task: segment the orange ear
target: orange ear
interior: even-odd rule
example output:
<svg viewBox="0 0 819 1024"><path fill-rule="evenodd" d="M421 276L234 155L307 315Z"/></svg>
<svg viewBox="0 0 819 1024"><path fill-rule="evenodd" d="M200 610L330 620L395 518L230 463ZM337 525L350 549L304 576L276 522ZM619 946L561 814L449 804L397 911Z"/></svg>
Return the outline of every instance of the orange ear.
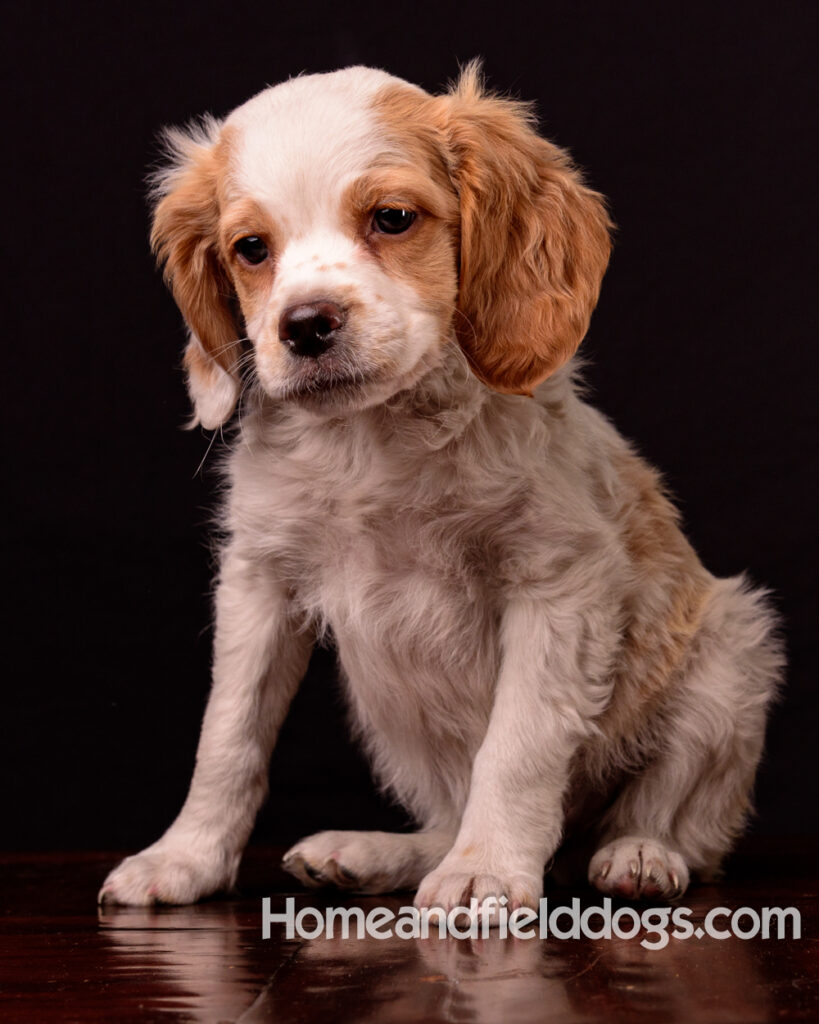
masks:
<svg viewBox="0 0 819 1024"><path fill-rule="evenodd" d="M234 314L235 296L232 283L219 258L218 245L219 204L218 181L222 153L216 139L219 125L212 121L190 132L171 131L165 136L171 155L171 166L157 176L155 190L160 197L154 212L151 244L178 305L191 331L184 362L188 377L188 390L196 412L191 427L198 422L208 429L219 427L231 416L238 397L239 383L236 367L240 354L239 339L242 332Z"/></svg>
<svg viewBox="0 0 819 1024"><path fill-rule="evenodd" d="M446 133L453 176L461 198L461 253L458 337L476 375L491 387L502 392L526 394L572 357L586 332L609 256L611 224L602 197L584 186L567 153L536 135L528 105L484 93L477 61L469 65L445 101Z"/></svg>

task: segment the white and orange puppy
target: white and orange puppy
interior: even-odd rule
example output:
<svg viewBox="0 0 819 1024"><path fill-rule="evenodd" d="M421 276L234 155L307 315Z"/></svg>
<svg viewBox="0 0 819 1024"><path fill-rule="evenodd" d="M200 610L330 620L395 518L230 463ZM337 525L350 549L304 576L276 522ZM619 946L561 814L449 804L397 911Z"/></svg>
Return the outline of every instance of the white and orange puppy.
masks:
<svg viewBox="0 0 819 1024"><path fill-rule="evenodd" d="M224 119L171 135L172 161L158 183L152 241L191 332L185 360L196 423L219 429L242 403L230 458L217 598L213 682L189 795L177 819L156 843L116 867L99 896L119 903L188 902L231 886L267 784L269 756L318 634L332 632L350 704L377 776L419 823L416 833L326 832L302 840L286 855L284 865L307 885L330 883L367 892L417 887L417 905L450 908L471 897L506 896L511 904L536 905L547 865L571 821L598 837L587 874L600 891L635 897L674 896L685 890L691 871L714 873L743 824L782 659L767 601L740 578L716 579L701 566L656 475L577 391L570 360L586 331L609 255L609 220L601 197L587 188L565 152L536 135L527 106L486 93L473 66L446 95L435 96L378 70L359 67L298 78L265 90Z"/></svg>

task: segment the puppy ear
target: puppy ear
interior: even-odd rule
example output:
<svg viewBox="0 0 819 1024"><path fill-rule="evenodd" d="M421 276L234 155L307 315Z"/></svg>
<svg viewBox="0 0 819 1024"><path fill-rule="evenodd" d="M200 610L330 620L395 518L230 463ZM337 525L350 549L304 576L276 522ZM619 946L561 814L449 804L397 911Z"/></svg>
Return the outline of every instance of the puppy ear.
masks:
<svg viewBox="0 0 819 1024"><path fill-rule="evenodd" d="M219 200L218 192L219 170L223 158L222 145L217 139L220 126L217 121L209 120L188 131L170 130L164 138L170 155L170 165L154 177L154 194L158 199L153 218L151 245L191 333L184 360L190 397L195 411L189 427L201 423L206 429L213 429L225 423L234 410L239 392L237 365L242 331L234 313L236 302L232 283L220 259L218 247Z"/></svg>
<svg viewBox="0 0 819 1024"><path fill-rule="evenodd" d="M457 84L445 100L445 130L452 174L460 196L461 218L460 288L456 326L458 337L476 375L491 387L502 392L526 394L572 357L586 332L610 253L610 223L602 197L584 186L567 153L535 134L533 115L528 105L485 93L477 61L465 68Z"/></svg>

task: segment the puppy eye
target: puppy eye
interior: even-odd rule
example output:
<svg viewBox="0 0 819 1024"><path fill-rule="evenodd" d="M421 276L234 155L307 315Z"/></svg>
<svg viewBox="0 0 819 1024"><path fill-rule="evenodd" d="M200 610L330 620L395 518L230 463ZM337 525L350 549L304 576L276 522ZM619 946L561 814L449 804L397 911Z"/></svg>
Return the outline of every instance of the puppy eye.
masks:
<svg viewBox="0 0 819 1024"><path fill-rule="evenodd" d="M244 260L253 265L257 265L263 262L268 256L268 248L261 238L257 236L247 236L240 239L235 243L234 248Z"/></svg>
<svg viewBox="0 0 819 1024"><path fill-rule="evenodd" d="M380 208L375 211L373 218L373 229L379 232L389 234L398 234L406 231L416 219L416 212L402 208Z"/></svg>

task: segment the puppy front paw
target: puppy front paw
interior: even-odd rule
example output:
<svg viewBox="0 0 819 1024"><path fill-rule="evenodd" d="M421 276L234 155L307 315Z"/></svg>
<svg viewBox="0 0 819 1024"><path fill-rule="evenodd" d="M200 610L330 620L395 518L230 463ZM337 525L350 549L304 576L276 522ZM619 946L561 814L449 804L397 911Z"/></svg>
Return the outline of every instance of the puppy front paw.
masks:
<svg viewBox="0 0 819 1024"><path fill-rule="evenodd" d="M366 840L361 834L336 831L318 833L302 840L286 852L282 859L282 867L308 888L315 888L334 883L338 888L363 890L372 880L374 872L371 866L373 859Z"/></svg>
<svg viewBox="0 0 819 1024"><path fill-rule="evenodd" d="M111 903L125 905L143 906L157 903L176 904L189 904L233 885L240 857L206 855L183 849L180 845L164 843L160 841L138 854L128 857L109 873L98 895L98 904Z"/></svg>
<svg viewBox="0 0 819 1024"><path fill-rule="evenodd" d="M471 862L469 858L448 856L439 866L425 877L419 887L414 903L417 908L440 911L447 914L456 907L469 907L471 899L477 900L478 914L487 898L494 897L506 907L507 912L523 907L537 910L543 887L542 872L529 871L517 872L508 870L498 865L481 861Z"/></svg>
<svg viewBox="0 0 819 1024"><path fill-rule="evenodd" d="M414 834L399 834L379 832L326 831L303 839L285 854L282 861L283 868L310 888L331 884L343 889L367 893L382 893L405 887L414 888L426 870L422 848L423 840Z"/></svg>

